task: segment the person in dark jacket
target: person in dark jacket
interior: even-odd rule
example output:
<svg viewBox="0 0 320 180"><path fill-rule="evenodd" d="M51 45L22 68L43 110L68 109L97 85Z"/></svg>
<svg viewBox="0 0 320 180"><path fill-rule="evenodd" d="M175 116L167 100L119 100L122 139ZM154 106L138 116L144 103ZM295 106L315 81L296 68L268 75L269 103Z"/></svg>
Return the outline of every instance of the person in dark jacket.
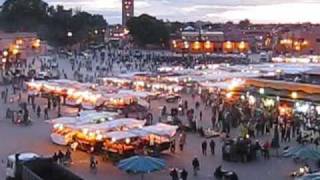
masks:
<svg viewBox="0 0 320 180"><path fill-rule="evenodd" d="M194 176L197 176L197 173L200 169L200 164L198 159L196 158L198 157L195 157L192 162L193 170L194 172Z"/></svg>
<svg viewBox="0 0 320 180"><path fill-rule="evenodd" d="M178 173L176 169L174 168L170 173L170 175L172 179L173 180L179 180Z"/></svg>
<svg viewBox="0 0 320 180"><path fill-rule="evenodd" d="M207 154L207 141L203 141L202 144L202 153L205 157Z"/></svg>
<svg viewBox="0 0 320 180"><path fill-rule="evenodd" d="M210 141L210 146L212 156L213 155L215 155L215 143L213 139Z"/></svg>
<svg viewBox="0 0 320 180"><path fill-rule="evenodd" d="M188 172L184 169L183 169L180 174L181 179L183 180L187 180L188 174Z"/></svg>

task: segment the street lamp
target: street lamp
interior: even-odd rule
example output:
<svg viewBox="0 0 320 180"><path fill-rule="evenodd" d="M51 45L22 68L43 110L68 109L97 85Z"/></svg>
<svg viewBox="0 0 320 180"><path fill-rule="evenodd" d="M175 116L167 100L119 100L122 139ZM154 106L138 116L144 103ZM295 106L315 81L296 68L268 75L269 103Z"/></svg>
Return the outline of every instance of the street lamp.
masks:
<svg viewBox="0 0 320 180"><path fill-rule="evenodd" d="M67 38L68 36L69 38L73 36L73 33L72 32L68 32L67 34Z"/></svg>

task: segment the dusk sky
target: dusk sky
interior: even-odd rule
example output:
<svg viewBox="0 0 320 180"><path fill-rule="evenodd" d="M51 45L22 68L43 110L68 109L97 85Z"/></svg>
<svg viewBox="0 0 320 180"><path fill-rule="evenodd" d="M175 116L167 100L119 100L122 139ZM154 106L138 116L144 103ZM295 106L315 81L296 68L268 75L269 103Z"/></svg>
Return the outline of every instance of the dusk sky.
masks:
<svg viewBox="0 0 320 180"><path fill-rule="evenodd" d="M237 22L242 19L249 18L252 22L265 23L273 22L276 23L281 22L283 23L288 22L292 23L301 22L307 22L320 23L320 17L319 13L320 7L320 0L136 0L135 5L135 15L147 13L162 19L185 21L192 21L199 20L217 22L225 22L229 20ZM103 14L109 23L121 23L121 0L45 0L50 4L61 4L71 8L78 8L89 11L89 12Z"/></svg>

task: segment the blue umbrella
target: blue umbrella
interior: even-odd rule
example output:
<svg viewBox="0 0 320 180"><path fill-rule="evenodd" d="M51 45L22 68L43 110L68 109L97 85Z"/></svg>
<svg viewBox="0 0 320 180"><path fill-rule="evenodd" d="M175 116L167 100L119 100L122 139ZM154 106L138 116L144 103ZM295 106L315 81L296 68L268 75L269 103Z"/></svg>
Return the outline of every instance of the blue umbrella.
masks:
<svg viewBox="0 0 320 180"><path fill-rule="evenodd" d="M166 164L164 160L147 156L134 156L127 159L121 160L118 165L118 168L125 171L130 172L142 174L142 180L143 178L143 174L161 170L161 169L165 168Z"/></svg>
<svg viewBox="0 0 320 180"><path fill-rule="evenodd" d="M317 148L309 146L305 146L301 145L296 147L290 148L283 153L283 156L286 157L291 157L298 158L306 160L306 159L313 160L319 160L320 158L320 152Z"/></svg>
<svg viewBox="0 0 320 180"><path fill-rule="evenodd" d="M317 173L307 174L299 178L296 179L298 180L320 180L320 174L318 171Z"/></svg>

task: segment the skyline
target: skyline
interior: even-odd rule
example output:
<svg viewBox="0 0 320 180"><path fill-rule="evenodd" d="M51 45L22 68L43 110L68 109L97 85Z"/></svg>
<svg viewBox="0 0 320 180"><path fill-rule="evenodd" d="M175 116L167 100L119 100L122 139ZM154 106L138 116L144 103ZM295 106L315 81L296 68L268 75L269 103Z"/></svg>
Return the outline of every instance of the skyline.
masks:
<svg viewBox="0 0 320 180"><path fill-rule="evenodd" d="M300 23L305 22L320 23L320 16L315 16L320 8L320 1L316 0L270 0L266 2L259 0L135 0L135 16L145 13L156 17L165 20L187 22L201 20L201 21L222 22L230 21L237 22L244 19L248 19L252 22L257 23ZM68 8L77 8L97 14L102 14L110 24L121 23L121 0L44 0L51 5L61 4ZM1 4L5 0L0 0Z"/></svg>

